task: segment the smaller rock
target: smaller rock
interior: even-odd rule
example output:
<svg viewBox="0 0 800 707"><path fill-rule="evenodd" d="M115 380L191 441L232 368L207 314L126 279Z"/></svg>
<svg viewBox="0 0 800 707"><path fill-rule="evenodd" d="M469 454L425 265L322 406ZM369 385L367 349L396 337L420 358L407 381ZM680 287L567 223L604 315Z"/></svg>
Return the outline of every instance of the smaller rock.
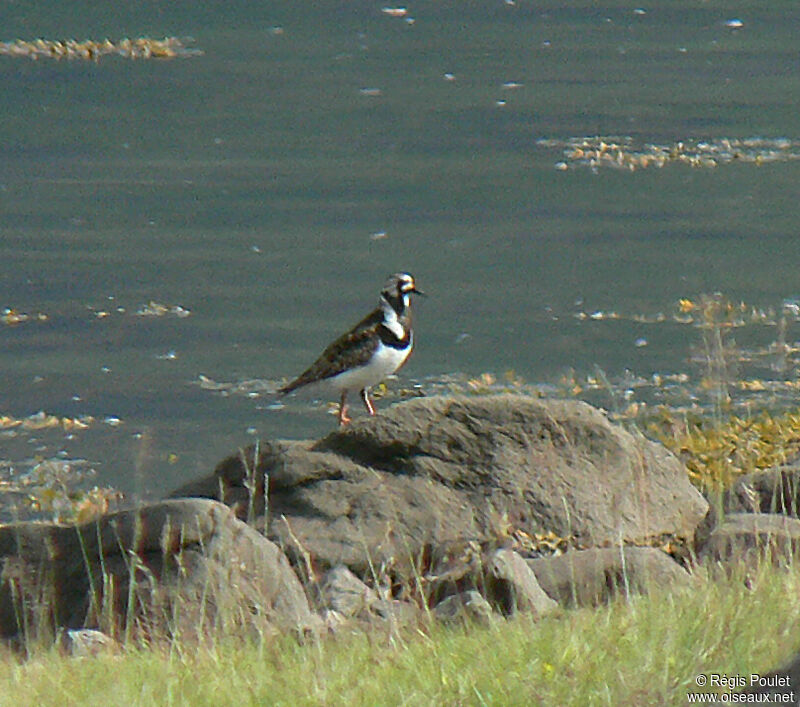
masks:
<svg viewBox="0 0 800 707"><path fill-rule="evenodd" d="M749 565L756 564L765 559L776 565L791 563L800 555L800 520L782 515L762 513L736 513L727 515L722 523L713 530L700 552L701 560L722 562L739 561Z"/></svg>
<svg viewBox="0 0 800 707"><path fill-rule="evenodd" d="M379 599L373 604L372 608L378 616L388 621L401 625L408 625L413 623L419 619L421 614L420 610L414 603L393 599Z"/></svg>
<svg viewBox="0 0 800 707"><path fill-rule="evenodd" d="M344 617L354 617L364 612L368 612L378 599L377 593L358 578L345 565L338 565L327 572L320 583L319 589L322 603L325 607L334 610Z"/></svg>
<svg viewBox="0 0 800 707"><path fill-rule="evenodd" d="M492 617L493 611L488 601L477 590L469 590L461 593L451 595L440 602L433 608L432 613L435 618L446 623L462 620L470 620L482 623L488 623Z"/></svg>
<svg viewBox="0 0 800 707"><path fill-rule="evenodd" d="M800 516L800 465L793 464L764 470L741 476L725 496L725 507L728 512L772 513L796 517Z"/></svg>
<svg viewBox="0 0 800 707"><path fill-rule="evenodd" d="M75 657L95 657L101 654L115 654L121 652L121 646L116 640L99 630L87 629L74 630L67 629L59 631L57 642L62 653Z"/></svg>
<svg viewBox="0 0 800 707"><path fill-rule="evenodd" d="M497 549L486 557L485 562L487 569L487 584L492 585L489 593L502 605L505 614L512 614L518 611L531 611L538 617L551 612L558 607L558 603L548 596L540 585L535 574L522 557L511 549Z"/></svg>
<svg viewBox="0 0 800 707"><path fill-rule="evenodd" d="M719 517L717 510L713 505L709 505L706 515L696 528L691 546L691 551L696 558L700 553L714 529L718 525Z"/></svg>
<svg viewBox="0 0 800 707"><path fill-rule="evenodd" d="M526 560L544 591L561 604L567 606L597 606L617 596L627 596L648 592L651 587L686 586L692 583L692 576L666 554L658 549L650 547L626 546L622 548L598 548L569 552L561 556Z"/></svg>

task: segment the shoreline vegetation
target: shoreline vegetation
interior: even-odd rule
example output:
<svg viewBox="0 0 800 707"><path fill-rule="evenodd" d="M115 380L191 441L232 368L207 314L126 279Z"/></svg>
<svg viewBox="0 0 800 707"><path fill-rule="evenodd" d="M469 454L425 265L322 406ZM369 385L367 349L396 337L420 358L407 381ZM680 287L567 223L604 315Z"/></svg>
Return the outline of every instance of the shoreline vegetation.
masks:
<svg viewBox="0 0 800 707"><path fill-rule="evenodd" d="M676 588L654 587L642 596L617 596L596 607L563 608L536 618L526 613L441 624L426 610L412 624L348 625L330 635L298 637L257 631L245 636L210 631L203 639L136 637L86 658L69 655L52 638L31 636L22 646L0 648L0 702L18 705L283 704L576 704L685 704L688 692L727 692L742 685L737 676L763 675L783 664L798 650L800 570L795 559L771 556L768 546L758 563L742 563L718 572L709 564L691 566L693 586ZM679 314L691 318L700 335L692 359L700 370L691 406L649 405L633 399L599 370L584 377L564 376L560 398L604 398L612 420L663 444L684 463L690 480L720 517L726 512L723 500L739 480L760 471L790 468L800 453L800 414L782 398L772 407L755 408L738 394L766 391L772 385L796 389L795 348L786 340L787 321L796 315L787 304L784 311L767 315L715 295L679 302ZM42 466L40 480L25 487L6 477L0 490L25 498L34 512L65 522L87 521L107 513L120 500L113 489L86 488L86 478ZM733 331L763 315L772 319L778 336L762 353L782 363L771 382L739 377L755 356L735 346ZM499 379L492 374L441 383L446 392L479 395L510 391L541 397L549 394L509 373ZM406 398L429 394L425 389L381 389L385 398ZM729 683L699 689L698 675L731 676ZM42 415L40 424L66 428L77 421ZM3 418L3 426L37 429L36 422ZM550 538L557 554L565 549L559 538ZM687 378L670 382L688 388ZM647 383L663 389L668 380Z"/></svg>

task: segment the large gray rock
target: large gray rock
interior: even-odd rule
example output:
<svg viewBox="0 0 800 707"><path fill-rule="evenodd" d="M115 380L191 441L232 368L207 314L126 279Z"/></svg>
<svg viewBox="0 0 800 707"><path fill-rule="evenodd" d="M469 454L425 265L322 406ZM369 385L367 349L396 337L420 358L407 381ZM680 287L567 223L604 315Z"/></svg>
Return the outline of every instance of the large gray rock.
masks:
<svg viewBox="0 0 800 707"><path fill-rule="evenodd" d="M684 466L662 446L610 423L603 412L577 401L542 400L518 395L435 397L405 401L372 418L363 418L317 442L272 442L261 445L256 468L253 448L222 462L212 476L177 490L173 495L199 495L221 498L243 516L249 512L264 513L264 474L268 477L268 535L306 564L309 558L321 568L344 564L363 577L372 565L409 577L429 549L474 539L483 545L497 540L499 517L513 529L571 537L582 546L645 542L663 534L690 540L708 505L688 481ZM252 498L247 487L257 490Z"/></svg>
<svg viewBox="0 0 800 707"><path fill-rule="evenodd" d="M598 548L569 552L557 557L538 558L526 560L543 590L560 604L566 606L595 606L617 597L646 593L653 588L692 586L692 576L666 554L656 548L644 547L612 548Z"/></svg>
<svg viewBox="0 0 800 707"><path fill-rule="evenodd" d="M212 501L196 499L166 501L108 515L79 527L27 522L0 527L0 638L28 640L32 632L52 635L55 629L101 628L107 631L127 630L130 635L197 633L217 627L274 630L315 628L318 620L310 611L305 593L283 553L273 543L234 517L229 508Z"/></svg>

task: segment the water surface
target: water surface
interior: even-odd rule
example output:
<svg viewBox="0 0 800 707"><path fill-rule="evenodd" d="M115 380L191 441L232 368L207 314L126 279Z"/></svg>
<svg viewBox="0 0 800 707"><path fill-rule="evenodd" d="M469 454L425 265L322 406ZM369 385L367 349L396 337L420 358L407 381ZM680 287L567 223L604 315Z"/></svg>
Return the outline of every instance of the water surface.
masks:
<svg viewBox="0 0 800 707"><path fill-rule="evenodd" d="M323 406L306 395L275 411L263 389L300 371L332 339L371 308L388 273L409 269L429 296L416 311L418 348L396 386L432 385L457 372L468 377L511 369L527 381L551 383L600 368L612 379L686 371L699 332L685 324L637 322L635 314L675 313L677 299L719 290L754 307L776 308L797 294L799 162L729 164L707 169L678 164L638 171L555 166L565 158L557 142L581 135L629 136L640 143L729 138L798 139L796 39L793 6L718 2L623 5L519 2L414 3L405 17L388 16L380 3L141 3L125 8L44 2L9 5L2 10L3 39L189 36L204 55L180 60L61 62L0 57L0 151L0 305L47 319L0 327L1 412L19 418L38 412L96 418L88 431L6 431L2 456L22 471L36 458L85 458L97 472L96 483L152 497L211 469L220 458L256 437L319 436L335 424ZM198 384L202 375L219 382L263 381L250 395L213 392ZM137 316L149 302L186 309L191 315ZM739 337L769 343L775 332L765 325ZM611 310L619 319L575 316Z"/></svg>

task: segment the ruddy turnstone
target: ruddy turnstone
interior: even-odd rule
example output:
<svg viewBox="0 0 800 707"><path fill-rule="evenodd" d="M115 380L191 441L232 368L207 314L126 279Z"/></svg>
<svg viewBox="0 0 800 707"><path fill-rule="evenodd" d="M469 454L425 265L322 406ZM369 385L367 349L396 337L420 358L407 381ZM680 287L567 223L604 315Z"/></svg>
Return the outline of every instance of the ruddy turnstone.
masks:
<svg viewBox="0 0 800 707"><path fill-rule="evenodd" d="M346 333L329 345L315 362L295 379L280 389L279 394L284 395L306 385L323 381L341 393L339 416L339 425L345 425L351 420L347 415L347 396L350 391L358 391L370 416L375 414L374 406L369 396L369 390L401 367L412 351L413 339L411 316L411 294L425 294L416 288L413 276L407 273L398 273L390 276L381 292L379 306Z"/></svg>

